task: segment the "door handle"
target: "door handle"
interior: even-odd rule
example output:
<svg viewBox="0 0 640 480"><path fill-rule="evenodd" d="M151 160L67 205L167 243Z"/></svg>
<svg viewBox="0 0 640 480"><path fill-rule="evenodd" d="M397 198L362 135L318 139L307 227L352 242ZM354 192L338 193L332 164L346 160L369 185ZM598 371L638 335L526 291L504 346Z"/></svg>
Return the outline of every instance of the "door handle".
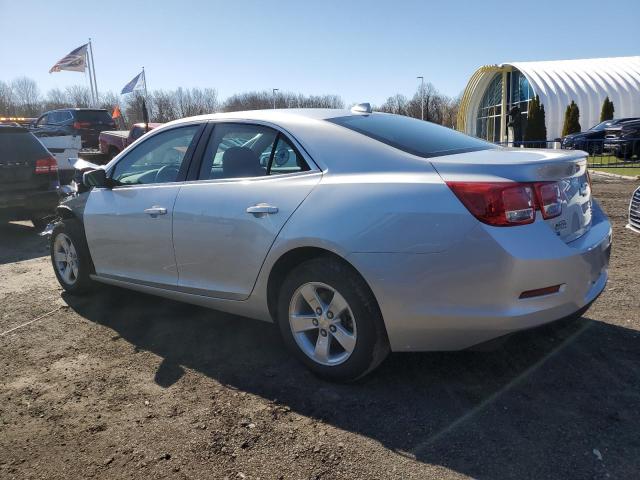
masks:
<svg viewBox="0 0 640 480"><path fill-rule="evenodd" d="M145 209L144 212L145 213L149 215L153 218L155 218L159 215L163 215L167 214L167 209L163 207L157 206L153 206L153 207Z"/></svg>
<svg viewBox="0 0 640 480"><path fill-rule="evenodd" d="M247 208L245 212L256 215L265 214L274 214L278 212L278 207L274 206L264 203L259 203L261 204L254 205Z"/></svg>

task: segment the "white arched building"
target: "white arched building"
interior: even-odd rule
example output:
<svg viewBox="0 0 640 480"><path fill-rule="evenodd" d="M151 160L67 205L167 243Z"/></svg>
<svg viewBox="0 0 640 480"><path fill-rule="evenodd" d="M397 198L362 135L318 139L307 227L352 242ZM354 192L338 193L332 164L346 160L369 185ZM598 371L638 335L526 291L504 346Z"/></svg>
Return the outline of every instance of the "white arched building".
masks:
<svg viewBox="0 0 640 480"><path fill-rule="evenodd" d="M573 99L579 107L581 128L585 130L598 123L603 100L608 96L615 106L615 118L640 116L640 56L558 61L516 62L484 66L478 69L470 79L464 92L457 119L457 130L494 142L507 142L507 113L517 105L522 115L523 131L526 124L526 114L529 101L537 94L545 108L547 137L552 140L560 137L566 108Z"/></svg>

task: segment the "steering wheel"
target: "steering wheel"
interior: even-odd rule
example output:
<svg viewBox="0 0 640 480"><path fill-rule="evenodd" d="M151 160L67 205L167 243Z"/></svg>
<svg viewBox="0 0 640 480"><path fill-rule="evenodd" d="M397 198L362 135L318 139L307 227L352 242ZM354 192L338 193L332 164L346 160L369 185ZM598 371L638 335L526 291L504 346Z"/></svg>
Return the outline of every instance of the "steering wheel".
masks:
<svg viewBox="0 0 640 480"><path fill-rule="evenodd" d="M178 167L174 165L165 165L158 170L155 177L155 183L162 183L175 181L178 175L179 171Z"/></svg>

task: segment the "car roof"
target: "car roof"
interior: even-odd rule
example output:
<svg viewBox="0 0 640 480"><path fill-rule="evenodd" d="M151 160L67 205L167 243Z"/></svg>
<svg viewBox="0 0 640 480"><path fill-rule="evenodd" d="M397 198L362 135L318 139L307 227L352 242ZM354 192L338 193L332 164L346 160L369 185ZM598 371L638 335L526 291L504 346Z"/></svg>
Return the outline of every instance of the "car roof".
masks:
<svg viewBox="0 0 640 480"><path fill-rule="evenodd" d="M163 124L162 128L195 121L225 120L230 121L254 121L272 123L290 131L295 134L299 127L308 127L312 125L315 127L325 128L328 126L336 127L326 120L339 117L358 115L346 109L314 108L298 108L293 109L273 109L225 112L188 117L176 120ZM379 113L374 113L369 115L378 115Z"/></svg>
<svg viewBox="0 0 640 480"><path fill-rule="evenodd" d="M270 121L277 122L278 120L295 118L317 120L325 120L336 117L353 115L352 111L345 109L315 108L293 108L289 109L275 109L253 110L214 113L185 118L174 121L177 122L196 120L237 119Z"/></svg>
<svg viewBox="0 0 640 480"><path fill-rule="evenodd" d="M65 111L101 111L108 112L108 110L106 109L94 108L72 107L68 107L70 108L61 108L47 111L42 114L42 115L54 112Z"/></svg>
<svg viewBox="0 0 640 480"><path fill-rule="evenodd" d="M619 129L627 125L636 123L640 122L640 118L624 118L613 123L612 122L611 129Z"/></svg>

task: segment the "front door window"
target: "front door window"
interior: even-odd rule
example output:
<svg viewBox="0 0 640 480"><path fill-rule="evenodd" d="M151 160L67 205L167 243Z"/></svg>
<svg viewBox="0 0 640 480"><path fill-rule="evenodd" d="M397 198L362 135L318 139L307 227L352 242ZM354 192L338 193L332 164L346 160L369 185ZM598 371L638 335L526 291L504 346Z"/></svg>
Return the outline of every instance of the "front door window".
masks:
<svg viewBox="0 0 640 480"><path fill-rule="evenodd" d="M118 162L113 171L111 177L118 185L133 185L175 182L182 166L183 161L196 133L200 129L198 124L184 127L176 128L156 134L136 147Z"/></svg>

